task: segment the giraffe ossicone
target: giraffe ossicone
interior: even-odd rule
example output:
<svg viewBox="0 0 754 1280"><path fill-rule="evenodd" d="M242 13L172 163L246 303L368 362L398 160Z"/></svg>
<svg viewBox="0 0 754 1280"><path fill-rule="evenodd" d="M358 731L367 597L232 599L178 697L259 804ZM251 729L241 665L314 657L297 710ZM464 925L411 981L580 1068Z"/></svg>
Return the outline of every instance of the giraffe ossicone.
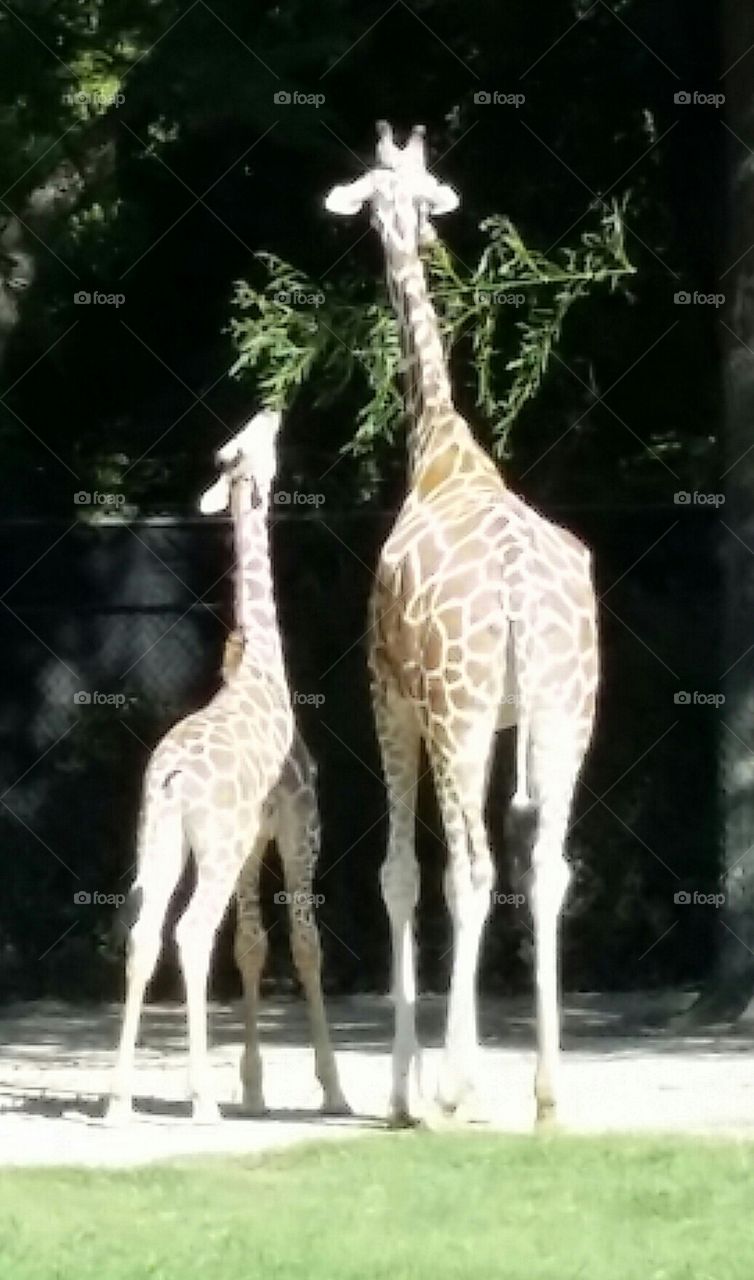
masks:
<svg viewBox="0 0 754 1280"><path fill-rule="evenodd" d="M415 851L415 804L419 750L423 740L432 770L448 846L444 886L453 928L453 961L438 1099L443 1111L457 1114L474 1094L478 1053L476 978L481 935L489 910L494 872L483 815L495 731L517 725L515 803L535 807L537 822L531 850L529 897L534 921L537 1054L535 1089L537 1121L545 1125L555 1117L560 1044L559 1027L558 922L570 874L563 850L574 789L591 734L597 682L596 609L589 552L573 535L548 521L511 491L454 406L449 370L420 252L429 237L430 218L457 206L458 196L428 173L422 129L414 129L405 148L396 147L389 125L379 124L375 167L356 181L331 191L324 204L333 213L353 214L365 205L384 248L389 294L397 315L404 356L409 460L409 491L379 558L370 603L369 656L373 701L389 804L389 837L380 880L391 929L395 1027L390 1111L394 1123L411 1123L410 1080L417 1056L414 916L418 895L418 868Z"/></svg>
<svg viewBox="0 0 754 1280"><path fill-rule="evenodd" d="M264 852L269 825L268 800L291 756L295 727L276 613L269 547L268 517L281 415L264 410L218 453L222 474L199 503L205 513L231 506L237 571L237 611L245 642L235 671L205 707L180 721L157 743L146 768L137 842L137 870L127 913L135 918L129 941L126 1000L109 1120L127 1118L132 1111L135 1046L145 990L158 958L166 910L190 851L196 865L196 887L175 931L186 990L189 1037L189 1084L195 1120L216 1121L220 1116L211 1085L207 1051L207 986L212 946L225 910L247 864ZM327 1097L335 1104L342 1101L329 1043L320 1043L317 1064ZM257 1105L261 1099L261 1080L253 1052L257 1028L251 1033L247 1022L245 1091ZM256 1010L248 960L240 955L247 1014ZM318 981L318 956L306 941L300 969Z"/></svg>
<svg viewBox="0 0 754 1280"><path fill-rule="evenodd" d="M438 182L426 166L424 126L416 126L403 148L396 145L391 127L385 122L378 122L377 166L353 182L334 187L325 198L326 211L342 216L353 216L366 205L371 206L373 219L379 219L383 203L393 212L407 199L415 204L419 217L408 216L405 223L405 234L410 237L414 234L420 244L427 244L436 237L429 218L454 211L459 206L459 197L451 186Z"/></svg>

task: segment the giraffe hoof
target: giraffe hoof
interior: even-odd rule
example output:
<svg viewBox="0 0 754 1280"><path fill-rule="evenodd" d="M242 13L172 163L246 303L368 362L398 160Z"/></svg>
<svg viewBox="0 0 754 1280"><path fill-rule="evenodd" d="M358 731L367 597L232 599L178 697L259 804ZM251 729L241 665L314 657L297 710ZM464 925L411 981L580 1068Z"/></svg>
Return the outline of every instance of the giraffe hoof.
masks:
<svg viewBox="0 0 754 1280"><path fill-rule="evenodd" d="M103 1126L117 1128L128 1124L134 1120L134 1114L131 1099L112 1097L107 1106L103 1119Z"/></svg>
<svg viewBox="0 0 754 1280"><path fill-rule="evenodd" d="M449 1115L455 1125L459 1126L466 1125L487 1125L491 1124L491 1118L474 1089L460 1099L454 1109Z"/></svg>
<svg viewBox="0 0 754 1280"><path fill-rule="evenodd" d="M324 1101L321 1110L321 1115L334 1117L341 1116L349 1116L353 1115L353 1110L344 1097L338 1097Z"/></svg>
<svg viewBox="0 0 754 1280"><path fill-rule="evenodd" d="M391 1107L388 1115L387 1122L388 1128L395 1130L404 1129L417 1129L423 1122L417 1117L411 1114L406 1107Z"/></svg>
<svg viewBox="0 0 754 1280"><path fill-rule="evenodd" d="M484 1123L486 1119L481 1108L475 1086L470 1083L464 1083L451 1093L439 1090L435 1100L435 1106L440 1115L448 1121L453 1121L457 1123Z"/></svg>
<svg viewBox="0 0 754 1280"><path fill-rule="evenodd" d="M558 1121L556 1108L552 1102L538 1105L535 1123L535 1133L545 1136L557 1133L561 1131L561 1126Z"/></svg>
<svg viewBox="0 0 754 1280"><path fill-rule="evenodd" d="M199 1125L215 1125L220 1123L222 1117L217 1102L211 1099L195 1099L193 1103L192 1114L193 1123Z"/></svg>
<svg viewBox="0 0 754 1280"><path fill-rule="evenodd" d="M240 1111L243 1116L254 1118L264 1118L269 1116L270 1112L261 1094L244 1095L240 1104Z"/></svg>

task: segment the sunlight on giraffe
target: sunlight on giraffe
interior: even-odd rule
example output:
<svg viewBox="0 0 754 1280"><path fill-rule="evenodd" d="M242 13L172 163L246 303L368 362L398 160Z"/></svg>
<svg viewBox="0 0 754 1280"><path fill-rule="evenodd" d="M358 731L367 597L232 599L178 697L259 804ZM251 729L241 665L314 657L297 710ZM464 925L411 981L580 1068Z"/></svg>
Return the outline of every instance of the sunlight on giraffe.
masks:
<svg viewBox="0 0 754 1280"><path fill-rule="evenodd" d="M375 167L352 183L334 188L324 202L330 212L349 216L366 207L384 250L389 294L397 315L406 370L404 392L408 417L409 489L404 503L380 555L370 605L370 664L375 717L389 799L389 840L380 880L391 927L395 1013L391 1118L396 1125L413 1122L408 1086L417 1057L414 916L419 890L415 847L415 800L418 757L422 739L432 768L449 851L444 884L453 930L453 960L444 1051L436 1099L442 1112L450 1115L473 1109L478 1053L476 977L481 936L489 911L494 872L483 814L496 729L518 724L516 806L536 811L528 896L534 921L537 1042L535 1097L538 1124L550 1125L555 1119L560 1038L558 924L569 877L563 846L576 782L591 736L598 674L595 601L589 552L575 537L544 518L511 491L454 406L448 366L422 263L421 248L430 238L431 218L457 208L458 194L435 179L426 166L424 128L416 126L403 149L395 143L390 125L379 123Z"/></svg>
<svg viewBox="0 0 754 1280"><path fill-rule="evenodd" d="M298 753L301 770L296 781L295 727L276 612L269 549L268 516L281 415L264 410L217 453L221 476L203 496L199 507L206 515L231 506L236 560L236 610L243 638L242 651L226 655L226 682L205 708L181 720L155 747L146 770L137 849L137 875L129 899L129 914L135 918L129 942L126 1001L115 1082L108 1115L110 1122L128 1118L132 1112L135 1045L145 990L158 958L166 908L191 850L196 864L196 888L175 930L186 989L189 1036L189 1083L195 1121L215 1122L220 1116L211 1086L207 1054L207 983L213 941L230 899L238 884L239 914L235 952L244 983L246 1043L242 1068L245 1102L255 1111L263 1107L256 1023L258 992L265 947L258 909L259 862L272 833L278 839L286 872L297 883L310 884L318 842L318 822L313 823L307 758ZM292 948L309 1001L318 1073L331 1109L345 1109L325 1022L319 973L319 941L311 914L292 912ZM272 816L268 799L286 769L288 780ZM293 851L302 820L309 825L304 846ZM305 808L297 818L289 811L302 794Z"/></svg>

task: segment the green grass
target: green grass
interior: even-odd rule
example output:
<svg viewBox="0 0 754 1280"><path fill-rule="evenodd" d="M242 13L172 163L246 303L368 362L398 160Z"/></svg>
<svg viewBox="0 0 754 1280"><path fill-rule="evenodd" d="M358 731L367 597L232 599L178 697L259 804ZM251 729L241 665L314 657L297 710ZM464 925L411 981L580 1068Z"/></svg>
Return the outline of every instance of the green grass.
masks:
<svg viewBox="0 0 754 1280"><path fill-rule="evenodd" d="M0 1277L5 1280L215 1280L297 1278L308 1280L405 1280L453 1277L519 1280L750 1280L754 1274L754 1145L686 1140L557 1138L549 1140L407 1133L299 1148L264 1158L199 1160L118 1172L64 1169L0 1170Z"/></svg>

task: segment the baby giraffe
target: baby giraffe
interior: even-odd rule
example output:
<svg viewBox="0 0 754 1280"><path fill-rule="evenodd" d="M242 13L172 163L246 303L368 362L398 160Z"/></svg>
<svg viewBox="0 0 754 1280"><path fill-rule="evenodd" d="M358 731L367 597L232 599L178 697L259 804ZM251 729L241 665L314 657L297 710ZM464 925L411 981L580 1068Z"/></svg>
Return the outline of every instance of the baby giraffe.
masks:
<svg viewBox="0 0 754 1280"><path fill-rule="evenodd" d="M207 981L214 938L243 867L262 830L264 805L280 776L293 741L294 722L277 621L269 551L268 518L271 485L276 469L276 443L281 415L266 410L255 417L216 455L224 473L201 500L201 511L212 514L232 505L236 558L243 571L245 647L237 671L205 707L176 724L157 745L147 766L137 846L137 875L130 897L131 914L137 917L130 937L125 1012L109 1120L131 1115L134 1053L145 989L158 958L166 908L191 849L196 863L196 887L176 933L186 992L189 1039L189 1082L194 1119L213 1123L220 1115L211 1088L207 1052Z"/></svg>
<svg viewBox="0 0 754 1280"><path fill-rule="evenodd" d="M241 1065L244 1110L250 1114L264 1114L265 1108L262 1086L262 1066L258 1037L259 986L267 951L267 938L262 922L259 888L261 871L268 844L275 841L283 870L289 912L292 955L307 1002L316 1073L322 1087L325 1114L350 1114L350 1108L342 1093L329 1033L322 992L320 940L313 909L313 882L319 853L321 832L316 787L316 765L298 728L279 780L264 805L261 829L256 846L240 874L237 890L237 918L234 953L242 979L244 999L245 1044ZM243 629L238 625L227 637L223 660L224 680L232 680L243 658ZM238 615L243 594L240 582L236 594L236 610Z"/></svg>

